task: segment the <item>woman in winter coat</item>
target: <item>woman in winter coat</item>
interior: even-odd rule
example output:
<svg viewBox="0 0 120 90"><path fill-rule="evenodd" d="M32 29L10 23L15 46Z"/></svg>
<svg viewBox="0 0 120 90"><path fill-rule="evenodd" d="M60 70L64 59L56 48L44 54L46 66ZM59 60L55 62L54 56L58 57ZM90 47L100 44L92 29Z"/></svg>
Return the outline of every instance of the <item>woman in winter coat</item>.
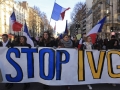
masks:
<svg viewBox="0 0 120 90"><path fill-rule="evenodd" d="M48 31L45 31L43 34L42 40L39 44L40 47L54 47L55 45L54 46L54 41L51 39L50 34ZM43 88L43 89L47 90L45 89L49 89L49 86L48 85L44 85Z"/></svg>
<svg viewBox="0 0 120 90"><path fill-rule="evenodd" d="M71 39L70 40L67 34L64 34L63 36L63 40L62 38L58 44L58 48L73 48L73 43Z"/></svg>
<svg viewBox="0 0 120 90"><path fill-rule="evenodd" d="M88 36L85 38L85 42L82 44L81 49L82 50L90 50L94 49L94 47L92 43L92 40L90 36Z"/></svg>
<svg viewBox="0 0 120 90"><path fill-rule="evenodd" d="M39 43L39 46L44 47L51 47L56 46L54 44L54 40L51 39L50 34L47 30L45 33L44 31L43 37L41 43Z"/></svg>
<svg viewBox="0 0 120 90"><path fill-rule="evenodd" d="M31 45L29 44L27 44L27 38L25 36L21 36L20 38L20 42L18 46L23 47L27 47L31 48ZM23 90L25 90L29 88L30 87L30 83L24 83L24 85Z"/></svg>
<svg viewBox="0 0 120 90"><path fill-rule="evenodd" d="M90 50L94 49L94 47L92 43L92 40L90 36L88 36L85 38L85 42L82 44L81 49L82 50ZM90 90L92 89L91 85L87 85Z"/></svg>
<svg viewBox="0 0 120 90"><path fill-rule="evenodd" d="M58 44L58 48L73 48L73 42L72 41L67 34L64 34L63 36L63 40L62 38ZM67 86L68 90L70 90L70 86Z"/></svg>

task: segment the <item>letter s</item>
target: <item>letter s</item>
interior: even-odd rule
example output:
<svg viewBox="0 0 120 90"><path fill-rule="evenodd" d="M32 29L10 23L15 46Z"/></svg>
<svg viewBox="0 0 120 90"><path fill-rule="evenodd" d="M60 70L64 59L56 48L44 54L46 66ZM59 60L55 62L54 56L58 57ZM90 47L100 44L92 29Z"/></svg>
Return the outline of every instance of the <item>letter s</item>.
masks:
<svg viewBox="0 0 120 90"><path fill-rule="evenodd" d="M21 67L11 58L10 54L13 53L15 54L16 58L20 58L20 51L16 48L10 48L7 52L6 57L9 63L16 69L17 73L16 77L13 78L11 75L12 74L6 74L6 80L10 82L19 82L23 79L23 75Z"/></svg>

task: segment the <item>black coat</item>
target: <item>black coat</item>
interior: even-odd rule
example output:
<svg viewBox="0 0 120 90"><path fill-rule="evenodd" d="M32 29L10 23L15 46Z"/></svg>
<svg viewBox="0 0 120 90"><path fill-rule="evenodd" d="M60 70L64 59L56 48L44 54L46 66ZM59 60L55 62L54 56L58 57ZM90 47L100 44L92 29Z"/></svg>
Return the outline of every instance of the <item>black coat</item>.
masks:
<svg viewBox="0 0 120 90"><path fill-rule="evenodd" d="M27 44L22 45L24 44L19 44L20 47L27 47L31 48L31 45L26 43Z"/></svg>
<svg viewBox="0 0 120 90"><path fill-rule="evenodd" d="M55 46L55 42L52 40L48 41L50 42L45 43L44 39L43 41L39 43L39 46L42 47L51 47Z"/></svg>
<svg viewBox="0 0 120 90"><path fill-rule="evenodd" d="M119 41L115 39L111 39L108 43L107 48L109 49L113 49L114 47L114 45L115 41Z"/></svg>
<svg viewBox="0 0 120 90"><path fill-rule="evenodd" d="M10 48L8 47L13 47L13 44L9 41L6 46L6 47ZM0 47L3 47L3 45L1 41L0 43Z"/></svg>
<svg viewBox="0 0 120 90"><path fill-rule="evenodd" d="M13 46L18 46L19 44L20 43L16 41L12 41Z"/></svg>
<svg viewBox="0 0 120 90"><path fill-rule="evenodd" d="M78 47L79 43L79 41L75 41L77 42L73 41L73 47Z"/></svg>

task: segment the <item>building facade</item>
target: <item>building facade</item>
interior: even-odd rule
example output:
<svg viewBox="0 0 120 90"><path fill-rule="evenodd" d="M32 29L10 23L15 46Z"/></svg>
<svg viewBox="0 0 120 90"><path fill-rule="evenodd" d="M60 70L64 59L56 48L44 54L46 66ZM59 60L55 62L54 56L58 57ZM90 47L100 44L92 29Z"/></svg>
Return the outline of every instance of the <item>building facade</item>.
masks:
<svg viewBox="0 0 120 90"><path fill-rule="evenodd" d="M93 25L93 18L92 9L90 9L87 14L86 17L87 15L86 22L86 33L87 33L92 29Z"/></svg>
<svg viewBox="0 0 120 90"><path fill-rule="evenodd" d="M82 7L80 15L81 13L82 16L80 22L79 20L80 26L80 28L78 30L79 33L85 33L86 31L86 4Z"/></svg>
<svg viewBox="0 0 120 90"><path fill-rule="evenodd" d="M112 32L115 32L117 36L119 36L120 28L120 0L93 0L93 4L92 8L93 12L93 26L97 24L97 22L103 18L103 17L107 16L107 18L102 30L102 34L101 32L100 35L102 38L108 38L110 37ZM113 9L112 7L113 4Z"/></svg>
<svg viewBox="0 0 120 90"><path fill-rule="evenodd" d="M86 4L87 14L88 12L92 7L92 4L93 0L86 0Z"/></svg>
<svg viewBox="0 0 120 90"><path fill-rule="evenodd" d="M86 0L86 33L87 33L92 29L93 25L93 17L92 8L92 4L93 0Z"/></svg>
<svg viewBox="0 0 120 90"><path fill-rule="evenodd" d="M0 36L5 33L8 34L22 35L22 34L24 27L23 25L23 27L21 31L22 32L17 33L19 32L13 32L13 30L10 30L10 17L14 10L16 17L16 21L24 25L25 21L27 23L28 29L29 30L33 31L33 29L35 29L36 32L34 36L39 36L39 34L41 30L40 25L41 21L41 17L39 15L35 10L28 6L28 3L26 1L20 2L16 2L13 0L0 0ZM34 20L35 22L34 21L35 25L31 25L30 23ZM36 16L34 17L30 16L32 15ZM34 26L35 28L30 28Z"/></svg>
<svg viewBox="0 0 120 90"><path fill-rule="evenodd" d="M41 28L41 24L42 20L37 11L30 7L29 8L29 28L31 36L40 36Z"/></svg>

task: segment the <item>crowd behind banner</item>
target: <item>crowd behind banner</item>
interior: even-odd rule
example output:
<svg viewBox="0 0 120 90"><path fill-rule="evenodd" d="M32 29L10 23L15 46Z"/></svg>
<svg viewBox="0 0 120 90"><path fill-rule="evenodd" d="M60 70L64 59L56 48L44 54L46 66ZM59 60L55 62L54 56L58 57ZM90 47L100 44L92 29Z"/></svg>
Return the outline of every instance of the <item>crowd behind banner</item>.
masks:
<svg viewBox="0 0 120 90"><path fill-rule="evenodd" d="M62 38L60 37L56 37L58 38L51 37L49 32L44 32L43 36L38 37L38 39L37 39L33 37L32 38L33 42L35 47L54 47L58 48L56 47L63 48L78 48L79 43L79 39L78 41L76 36L72 37L70 35L64 34L63 33ZM93 44L91 39L90 42L88 36L87 38L84 34L82 38L83 39L82 42L82 46L78 49L83 50L83 46L85 46L85 42L87 42L89 41L90 43L91 44L93 49L103 50L112 49L120 49L120 40L118 39L113 35L112 35L110 40L106 38L104 39L97 37L96 40L97 41ZM3 34L2 37L2 41L0 42L0 46L6 47L3 45L5 41L7 44L7 46L11 47L24 45L25 44L26 46L27 42L26 37L22 36L14 36L14 39L13 40L9 39L7 34ZM26 39L24 40L20 39L22 38ZM30 45L29 46L30 48Z"/></svg>
<svg viewBox="0 0 120 90"><path fill-rule="evenodd" d="M83 42L81 47L79 48L78 48L79 42L79 40L77 40L77 37L73 37L73 39L70 38L72 37L66 34L62 35L62 38L59 37L55 39L54 37L51 37L50 33L47 31L43 33L43 36L40 36L38 40L37 40L34 38L32 38L35 47L47 47L62 48L75 48L77 49L84 50L88 49L86 50L91 50L95 49L100 50L115 49L120 49L120 41L117 39L116 39L114 35L112 37L111 35L111 40L105 39L104 40L100 38L96 38L96 42L93 44L90 36L85 37L83 34ZM2 42L0 42L0 46L3 47L27 47L31 48L31 45L27 43L27 38L24 36L15 36L13 41L10 41L7 34L3 34L2 37ZM30 87L30 84L26 83L28 84L24 84L24 90L25 90ZM7 84L6 85L7 88L10 88L14 85L9 83ZM49 88L49 86L44 85L44 89ZM92 89L91 85L88 85L88 88L91 89ZM68 88L70 88L69 85Z"/></svg>

